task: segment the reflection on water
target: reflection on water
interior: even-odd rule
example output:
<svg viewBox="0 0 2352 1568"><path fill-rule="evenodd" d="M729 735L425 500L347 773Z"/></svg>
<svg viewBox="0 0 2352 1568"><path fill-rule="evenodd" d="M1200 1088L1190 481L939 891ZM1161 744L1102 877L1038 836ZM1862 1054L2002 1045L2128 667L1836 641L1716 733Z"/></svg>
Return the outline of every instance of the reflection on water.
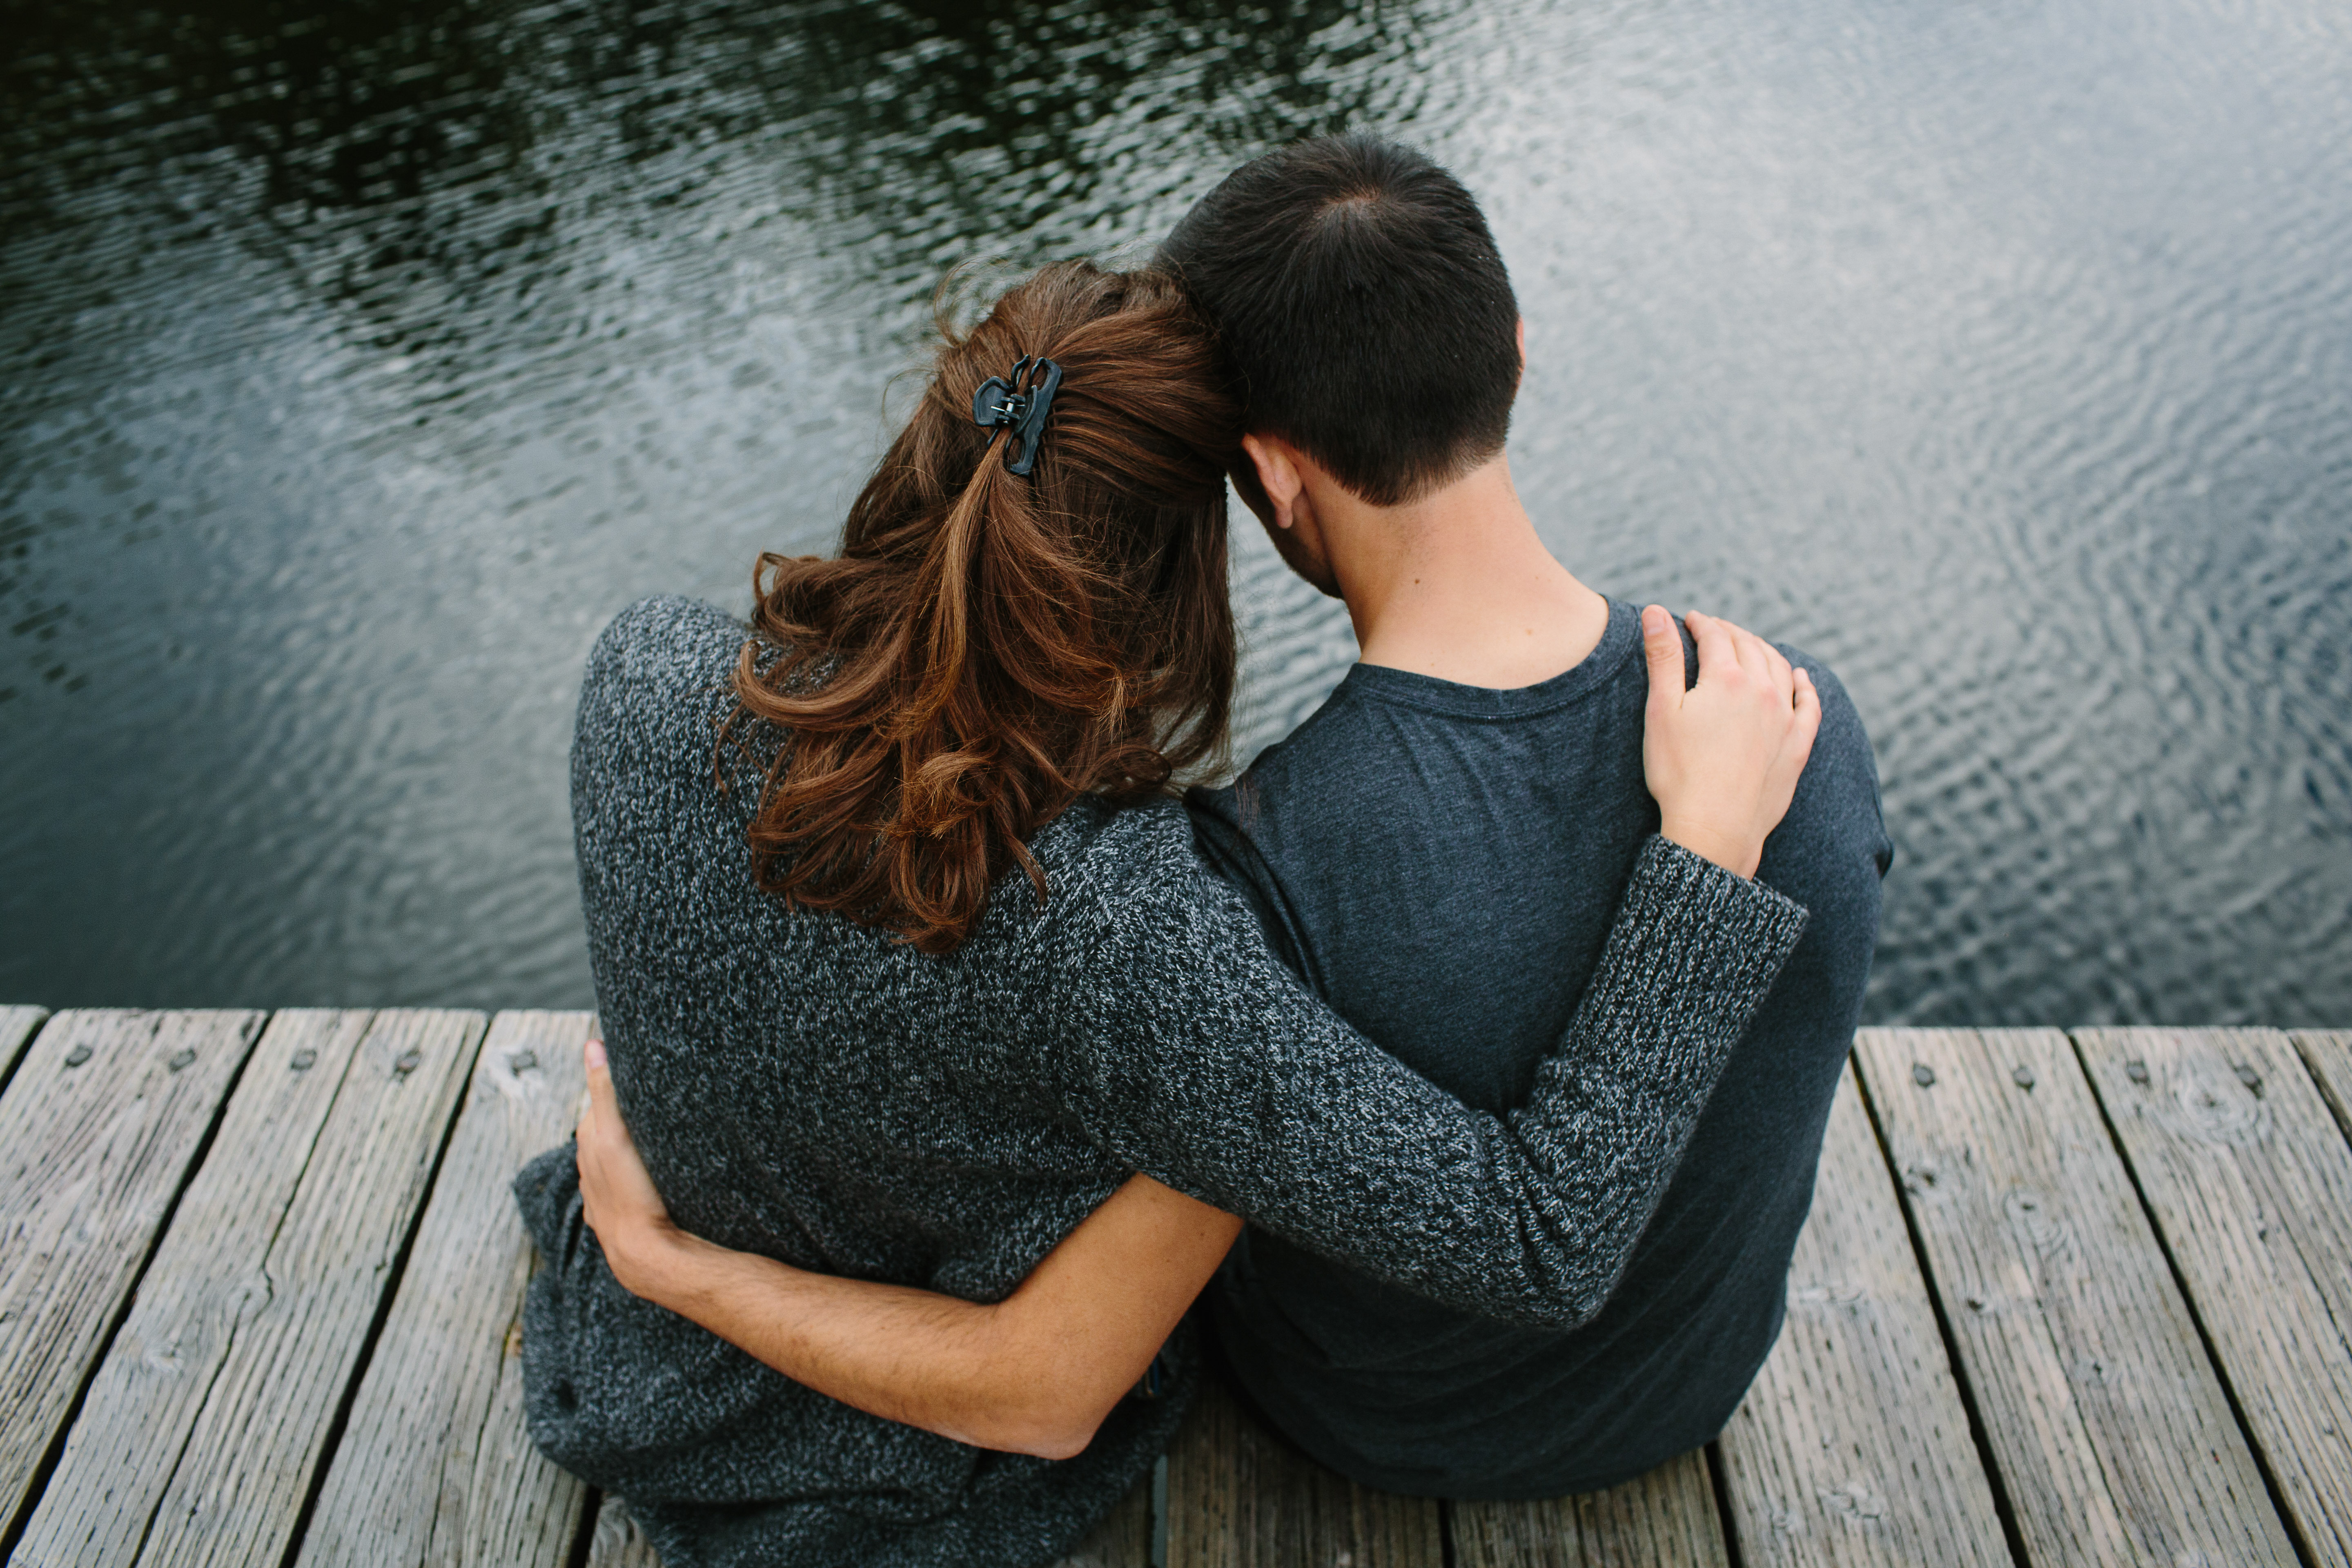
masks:
<svg viewBox="0 0 2352 1568"><path fill-rule="evenodd" d="M1366 125L1426 143L1482 191L1520 286L1533 357L1513 443L1519 485L1565 560L1608 592L1719 609L1821 653L1842 672L1877 738L1899 862L1871 1008L1883 1020L2352 1022L2352 24L2332 0L2081 0L1975 7L1687 0L1610 4L686 4L20 6L0 105L0 998L70 1002L586 1001L564 807L563 751L580 658L604 617L644 592L692 591L741 607L759 548L821 549L880 440L944 268L1142 247L1232 163L1293 135ZM1244 748L1294 723L1352 657L1345 622L1248 538L1238 564L1252 649Z"/></svg>

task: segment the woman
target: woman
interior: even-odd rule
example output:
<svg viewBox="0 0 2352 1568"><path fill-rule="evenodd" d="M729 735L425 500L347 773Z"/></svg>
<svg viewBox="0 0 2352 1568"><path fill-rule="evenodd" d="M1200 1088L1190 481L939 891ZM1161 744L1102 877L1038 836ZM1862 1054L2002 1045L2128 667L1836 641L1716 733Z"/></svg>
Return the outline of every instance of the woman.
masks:
<svg viewBox="0 0 2352 1568"><path fill-rule="evenodd" d="M853 510L836 561L763 561L754 637L705 607L658 600L625 614L598 644L583 692L572 782L583 890L616 1099L644 1169L557 1150L525 1172L517 1189L550 1265L532 1285L524 1361L533 1436L557 1461L629 1499L668 1563L1033 1563L1055 1557L1124 1492L1170 1436L1193 1377L1189 1340L1168 1339L1161 1399L1120 1398L1215 1263L1239 1215L1433 1297L1532 1323L1575 1323L1603 1297L1723 1060L1802 927L1801 910L1673 840L1751 864L1811 744L1811 694L1720 626L1706 630L1700 686L1654 705L1649 750L1666 835L1645 847L1586 999L1522 1110L1476 1115L1412 1075L1311 1000L1265 949L1244 906L1199 867L1166 781L1221 742L1234 666L1224 586L1223 467L1239 436L1211 337L1170 279L1070 264L1038 274L942 350L924 399ZM1132 1253L1094 1334L1029 1363L1053 1397L909 1399L834 1331L873 1317L835 1292L879 1280L893 1311L971 1327L982 1365L999 1364L985 1330L1054 1291L1061 1262L1106 1234ZM1144 1224L1079 1228L1099 1208Z"/></svg>

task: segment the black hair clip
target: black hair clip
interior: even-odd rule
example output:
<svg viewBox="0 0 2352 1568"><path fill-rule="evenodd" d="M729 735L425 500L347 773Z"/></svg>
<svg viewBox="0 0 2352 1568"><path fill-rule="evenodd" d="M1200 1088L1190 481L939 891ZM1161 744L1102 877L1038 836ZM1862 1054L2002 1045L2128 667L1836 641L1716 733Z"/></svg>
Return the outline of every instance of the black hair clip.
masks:
<svg viewBox="0 0 2352 1568"><path fill-rule="evenodd" d="M973 398L974 423L984 428L1008 427L1012 433L1006 447L1005 464L1008 472L1026 478L1036 461L1039 439L1063 375L1058 363L1044 357L1025 355L1016 362L1009 379L992 376L982 383ZM1019 442L1019 457L1014 458L1011 445Z"/></svg>

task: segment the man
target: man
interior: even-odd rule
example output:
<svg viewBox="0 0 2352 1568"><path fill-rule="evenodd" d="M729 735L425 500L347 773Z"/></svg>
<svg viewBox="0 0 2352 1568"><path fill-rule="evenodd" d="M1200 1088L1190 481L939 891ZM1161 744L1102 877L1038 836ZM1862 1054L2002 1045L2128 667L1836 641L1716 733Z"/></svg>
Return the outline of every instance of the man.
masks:
<svg viewBox="0 0 2352 1568"><path fill-rule="evenodd" d="M1248 391L1245 494L1294 571L1347 603L1363 658L1317 713L1229 789L1193 792L1196 830L1206 857L1251 898L1277 954L1367 1037L1470 1105L1499 1111L1516 1103L1598 957L1619 886L1656 816L1640 766L1644 678L1639 616L1583 585L1545 549L1513 490L1503 447L1525 342L1507 276L1474 198L1448 174L1410 150L1354 136L1291 145L1240 169L1180 223L1162 250L1219 326ZM1760 879L1811 910L1807 933L1737 1050L1619 1283L1592 1321L1564 1335L1477 1320L1369 1279L1251 1229L1209 1292L1219 1339L1244 1390L1274 1423L1326 1465L1381 1489L1462 1498L1551 1496L1610 1486L1713 1437L1734 1410L1779 1331L1787 1266L1808 1206L1828 1108L1860 1009L1888 859L1871 752L1851 703L1826 670L1792 653L1821 691L1823 722L1789 816L1767 843ZM1382 395L1410 376L1414 396Z"/></svg>
<svg viewBox="0 0 2352 1568"><path fill-rule="evenodd" d="M1295 570L1348 603L1364 658L1319 711L1230 788L1192 797L1200 849L1254 904L1271 944L1307 985L1388 1052L1475 1109L1513 1108L1588 988L1633 861L1660 822L1642 759L1649 666L1691 665L1662 610L1643 618L1584 586L1546 551L1512 489L1504 447L1524 341L1507 277L1474 199L1418 153L1360 137L1286 147L1236 172L1177 227L1163 253L1218 323L1248 392L1247 470L1234 479ZM1819 689L1822 724L1792 804L1749 872L1812 911L1805 934L1738 1046L1613 1289L1594 1316L1569 1333L1515 1327L1440 1306L1253 1230L1236 1247L1209 1293L1218 1335L1247 1395L1316 1458L1378 1488L1459 1498L1554 1495L1613 1484L1715 1435L1778 1333L1783 1283L1874 945L1885 845L1867 742L1836 682L1800 658ZM877 1413L975 1442L1059 1456L1080 1448L1102 1411L1064 1421L1019 1391L1049 1361L1132 1366L1166 1328L1137 1289L1202 1244L1201 1205L1138 1178L1069 1236L1009 1300L992 1307L786 1270L766 1260L706 1258L672 1304L790 1374ZM593 1056L578 1162L588 1220L606 1244L663 1222ZM1727 629L1692 616L1704 642L1727 649ZM996 1326L1019 1316L1018 1356Z"/></svg>

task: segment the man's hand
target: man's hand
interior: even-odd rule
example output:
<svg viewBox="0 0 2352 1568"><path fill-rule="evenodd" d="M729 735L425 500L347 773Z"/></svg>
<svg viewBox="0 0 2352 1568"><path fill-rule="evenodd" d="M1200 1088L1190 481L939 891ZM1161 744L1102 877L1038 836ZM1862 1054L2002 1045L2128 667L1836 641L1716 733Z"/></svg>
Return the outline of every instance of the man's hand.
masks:
<svg viewBox="0 0 2352 1568"><path fill-rule="evenodd" d="M1810 677L1762 640L1732 624L1693 612L1685 618L1699 650L1699 680L1686 689L1682 642L1667 612L1654 605L1642 612L1649 684L1643 745L1645 781L1661 807L1661 834L1743 878L1755 875L1765 838L1787 812L1820 724L1821 705Z"/></svg>
<svg viewBox="0 0 2352 1568"><path fill-rule="evenodd" d="M654 1300L662 1264L681 1237L632 1142L617 1106L603 1042L591 1038L584 1047L589 1101L576 1130L578 1169L585 1221L595 1233L615 1279L634 1294Z"/></svg>

